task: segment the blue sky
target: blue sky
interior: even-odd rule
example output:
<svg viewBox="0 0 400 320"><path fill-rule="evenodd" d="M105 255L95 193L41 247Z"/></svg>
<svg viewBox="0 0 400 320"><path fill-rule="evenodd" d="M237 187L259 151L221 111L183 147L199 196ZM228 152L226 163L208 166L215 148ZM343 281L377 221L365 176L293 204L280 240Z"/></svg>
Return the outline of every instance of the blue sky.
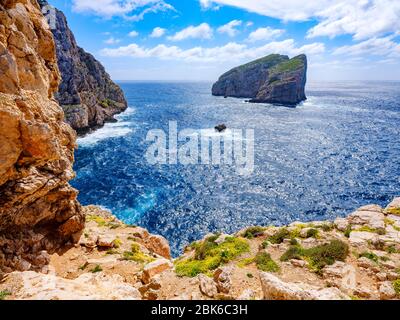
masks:
<svg viewBox="0 0 400 320"><path fill-rule="evenodd" d="M64 12L80 46L100 60L114 80L215 80L222 73L233 67L271 53L279 53L291 56L306 52L309 59L309 81L332 80L400 80L400 1L395 0L256 0L51 0L48 2Z"/></svg>

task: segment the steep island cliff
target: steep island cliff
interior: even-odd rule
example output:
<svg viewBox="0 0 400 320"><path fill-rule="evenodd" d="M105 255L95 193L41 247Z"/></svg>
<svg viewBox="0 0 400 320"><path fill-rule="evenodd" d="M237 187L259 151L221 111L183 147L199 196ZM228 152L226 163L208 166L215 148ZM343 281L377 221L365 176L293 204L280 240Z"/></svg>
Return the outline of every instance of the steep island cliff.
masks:
<svg viewBox="0 0 400 320"><path fill-rule="evenodd" d="M54 8L55 16L55 27L52 31L54 36L55 41L58 64L62 79L57 92L55 96L63 109L65 114L66 120L79 134L85 133L91 130L103 126L105 122L114 121L113 116L123 111L127 108L127 103L121 88L112 81L109 75L99 61L98 61L90 54L77 45L75 38L68 25L65 15L59 10ZM40 0L39 3L44 13L49 15L48 3L44 0Z"/></svg>
<svg viewBox="0 0 400 320"><path fill-rule="evenodd" d="M252 102L268 103L290 105L295 105L306 99L305 90L307 75L307 57L303 54L290 59L286 55L272 54L265 57L235 68L222 75L212 88L212 94L216 96L246 98L250 98Z"/></svg>

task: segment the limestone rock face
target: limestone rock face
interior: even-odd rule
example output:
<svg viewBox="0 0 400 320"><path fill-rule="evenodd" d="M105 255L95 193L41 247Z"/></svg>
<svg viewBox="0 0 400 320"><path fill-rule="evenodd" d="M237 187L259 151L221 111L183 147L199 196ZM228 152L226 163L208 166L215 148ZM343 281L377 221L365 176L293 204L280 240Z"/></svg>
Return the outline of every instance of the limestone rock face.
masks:
<svg viewBox="0 0 400 320"><path fill-rule="evenodd" d="M36 0L8 0L0 2L0 271L25 270L39 267L44 264L46 259L37 259L39 253L43 250L51 251L71 240L72 236L83 228L84 220L79 204L76 200L77 192L67 183L75 176L72 167L76 134L63 120L64 116L61 108L53 98L53 94L57 90L60 77L56 61L55 48L51 31L41 12Z"/></svg>
<svg viewBox="0 0 400 320"><path fill-rule="evenodd" d="M213 85L212 94L216 96L251 98L251 102L260 102L290 105L294 105L306 99L305 91L307 67L307 59L305 55L300 55L291 59L286 56L275 54L270 55L233 69L222 75L217 82Z"/></svg>
<svg viewBox="0 0 400 320"><path fill-rule="evenodd" d="M109 276L102 273L86 273L73 280L66 279L53 275L49 275L32 272L13 272L6 276L4 287L8 288L8 291L13 292L14 298L20 300L140 300L141 296L138 290L130 285L124 282L122 277L118 275Z"/></svg>
<svg viewBox="0 0 400 320"><path fill-rule="evenodd" d="M260 278L265 300L349 300L349 297L344 294L337 288L325 288L321 289L310 286L305 286L304 284L292 283L288 283L284 282L277 277L269 273L261 272L260 274Z"/></svg>
<svg viewBox="0 0 400 320"><path fill-rule="evenodd" d="M106 122L115 120L112 116L123 111L127 108L127 103L120 87L113 82L101 64L90 54L86 52L77 45L75 38L68 25L65 15L57 9L49 10L47 1L42 1L39 2L43 12L51 19L49 12L55 12L55 27L52 31L56 45L56 49L58 64L62 79L56 97L65 112L67 122L79 133L83 133L102 126Z"/></svg>

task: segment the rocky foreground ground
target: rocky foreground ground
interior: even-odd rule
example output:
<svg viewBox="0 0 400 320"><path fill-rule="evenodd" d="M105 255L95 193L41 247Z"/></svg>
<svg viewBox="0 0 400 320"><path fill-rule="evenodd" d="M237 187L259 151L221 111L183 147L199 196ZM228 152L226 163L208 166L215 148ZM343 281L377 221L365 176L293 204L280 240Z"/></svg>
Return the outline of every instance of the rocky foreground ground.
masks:
<svg viewBox="0 0 400 320"><path fill-rule="evenodd" d="M78 243L50 256L42 251L42 259L49 262L40 273L30 271L9 273L0 281L0 299L145 299L150 300L163 299L185 300L226 299L235 300L266 299L315 300L384 299L400 299L400 198L397 198L384 209L376 205L370 205L360 208L346 218L339 218L332 222L313 222L307 223L295 222L285 227L250 227L233 235L211 234L187 247L183 255L176 259L171 258L169 244L163 237L150 234L143 228L123 224L108 212L94 206L84 207L87 223Z"/></svg>

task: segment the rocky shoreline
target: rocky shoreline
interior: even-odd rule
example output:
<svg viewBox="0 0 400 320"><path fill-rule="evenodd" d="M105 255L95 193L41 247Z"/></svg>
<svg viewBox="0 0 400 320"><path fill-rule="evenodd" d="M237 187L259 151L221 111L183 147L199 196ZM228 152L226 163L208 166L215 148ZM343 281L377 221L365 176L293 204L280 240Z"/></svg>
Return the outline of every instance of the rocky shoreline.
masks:
<svg viewBox="0 0 400 320"><path fill-rule="evenodd" d="M49 256L49 264L42 267L42 273L17 271L6 274L0 284L0 292L7 293L4 299L114 299L177 300L377 300L400 300L400 198L396 198L384 209L376 205L368 205L358 209L346 218L338 218L334 221L295 222L283 227L249 227L233 235L211 234L187 247L182 255L176 259L171 258L168 243L163 237L149 234L144 228L126 225L117 219L109 212L95 206L83 207L87 222L77 243Z"/></svg>

